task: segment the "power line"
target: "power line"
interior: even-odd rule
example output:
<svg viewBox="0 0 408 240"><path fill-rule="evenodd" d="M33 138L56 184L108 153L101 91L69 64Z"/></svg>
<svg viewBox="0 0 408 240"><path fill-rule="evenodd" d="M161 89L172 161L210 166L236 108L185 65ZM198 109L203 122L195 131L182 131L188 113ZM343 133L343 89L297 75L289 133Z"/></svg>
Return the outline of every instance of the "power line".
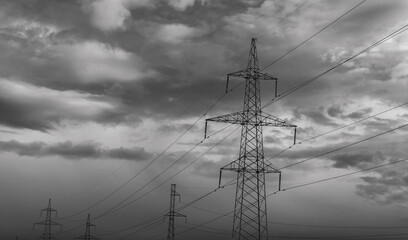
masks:
<svg viewBox="0 0 408 240"><path fill-rule="evenodd" d="M266 222L269 224L275 225L292 226L293 226L309 228L329 228L350 229L377 229L381 230L386 229L407 229L408 227L403 227L383 226L348 226L328 225L317 225L299 224L287 223L271 221ZM195 206L191 205L190 207L206 212L211 213L217 215L223 215L218 212L210 210Z"/></svg>
<svg viewBox="0 0 408 240"><path fill-rule="evenodd" d="M323 76L324 75L335 69L340 66L350 61L360 55L367 52L372 49L380 45L390 39L408 30L408 24L407 24L402 27L396 30L390 34L371 45L363 50L352 56L342 61L334 66L323 72L303 82L291 89L290 89L283 93L272 99L266 104L261 108L264 108L274 103L284 98L290 94L302 88Z"/></svg>
<svg viewBox="0 0 408 240"><path fill-rule="evenodd" d="M158 220L144 227L143 228L129 234L118 239L118 240L122 240L137 233L143 232L151 229L157 226L162 224L162 220L160 219L158 219Z"/></svg>
<svg viewBox="0 0 408 240"><path fill-rule="evenodd" d="M121 207L110 212L106 212L98 216L98 218L119 210L144 197L148 194L152 192L170 180L186 169L193 164L203 157L206 154L223 141L238 129L240 127L238 127L235 129L218 142L210 148L200 156L173 175L157 186L153 189L136 199L122 206ZM224 185L213 190L194 200L194 201L184 205L178 209L176 210L178 211L182 210L188 207L192 204L199 201L204 198L219 190L221 187L221 189L230 185L232 181L230 181L225 184ZM146 223L142 223L144 224L139 224L129 227L117 230L104 235L109 235L124 231L146 224ZM149 221L147 223L156 220L156 218ZM166 211L165 211L159 216L163 215Z"/></svg>
<svg viewBox="0 0 408 240"><path fill-rule="evenodd" d="M408 158L400 160L396 161L395 161L380 165L364 169L349 173L332 177L327 178L311 182L297 185L285 188L282 188L281 191L286 191L288 190L306 186L313 185L319 183L328 181L344 177L352 175L363 172L369 171L387 166L393 165L398 163L408 161ZM269 194L272 195L278 192L273 192L275 193Z"/></svg>
<svg viewBox="0 0 408 240"><path fill-rule="evenodd" d="M170 204L170 208L168 213L165 216L164 214L165 219L167 216L169 220L167 235L167 240L175 240L176 233L175 228L175 218L178 217L184 217L187 222L187 216L183 214L182 214L175 210L176 200L176 199L178 196L180 201L181 196L176 190L176 184L171 184Z"/></svg>
<svg viewBox="0 0 408 240"><path fill-rule="evenodd" d="M372 167L356 171L349 173L336 176L319 180L307 183L294 186L286 188L283 189L267 195L266 197L269 197L280 192L287 191L293 189L311 185L319 183L336 179L356 174L369 171L396 164L401 162L405 162L408 161L408 157L404 159ZM231 211L223 214L219 213L215 213L220 216L209 220L201 224L200 224L193 228L186 230L182 232L178 233L179 235L203 226L220 219L229 215L233 213L233 211ZM317 227L330 227L347 228L349 227L333 226L314 226ZM405 228L403 227L388 227L391 228ZM363 228L375 228L373 227L360 227ZM273 222L267 222L273 224L275 223ZM379 227L382 228L389 228L387 227ZM213 213L215 212L209 211ZM305 225L303 226L307 226L309 225Z"/></svg>
<svg viewBox="0 0 408 240"><path fill-rule="evenodd" d="M346 145L329 151L323 153L313 157L291 164L290 164L278 169L280 170L297 165L313 159L315 159L328 154L344 149L361 143L372 139L386 134L408 126L408 124L405 124L392 129L391 129L369 137Z"/></svg>
<svg viewBox="0 0 408 240"><path fill-rule="evenodd" d="M351 12L358 7L363 4L366 0L363 0L352 8L331 22L323 28L318 31L312 35L308 38L303 41L299 44L275 60L273 62L262 69L260 70L262 71L271 66L289 54L294 51L301 46L316 36L329 27Z"/></svg>
<svg viewBox="0 0 408 240"><path fill-rule="evenodd" d="M107 195L103 198L90 206L78 212L67 217L65 218L70 218L78 215L98 205L107 199L112 196L138 176L146 169L150 166L156 161L169 149L181 138L189 131L190 131L195 124L205 116L206 115L204 115L199 118L184 132L164 150L144 167L135 175L133 176L109 194ZM200 141L199 144L201 143Z"/></svg>
<svg viewBox="0 0 408 240"><path fill-rule="evenodd" d="M135 175L133 176L109 194L107 195L103 198L90 206L76 213L64 218L65 219L73 217L81 214L85 212L98 205L107 199L112 196L129 183L138 176L146 169L159 159L162 155L166 152L174 145L201 120L204 117L214 108L216 104L230 92L232 92L235 88L239 87L242 83L241 83L236 86L232 88L227 92L226 92L217 99L194 123L176 139L164 150L157 156L151 161Z"/></svg>
<svg viewBox="0 0 408 240"><path fill-rule="evenodd" d="M223 185L218 187L211 191L207 192L207 193L184 205L176 209L176 211L180 211L191 206L193 204L207 197L221 189L222 189L230 184L230 183L235 180L232 180ZM145 223L141 224L139 224L134 226L123 229L110 233L108 234L110 235L116 233L122 232L141 225L144 225ZM140 232L140 231L144 231L146 228L141 229L131 233L132 234L126 235L125 237L119 238L121 239L125 239L125 238ZM160 217L154 218L150 221L149 222L153 221L149 226L153 225L156 222L153 220L157 219L161 219L162 218L161 213Z"/></svg>
<svg viewBox="0 0 408 240"><path fill-rule="evenodd" d="M62 219L65 219L73 217L83 213L92 208L98 205L113 195L138 176L142 172L148 167L156 161L165 152L170 148L182 137L196 125L206 114L214 108L216 104L230 92L231 92L236 88L243 84L243 82L241 82L241 83L231 89L222 95L206 110L202 116L198 119L181 135L154 159L141 170L134 176L130 179L121 185L116 189L112 192L103 198L99 201L93 204L87 208L74 214L64 218ZM184 114L189 108L195 104L201 99L204 94L203 92L195 101L184 110L182 114ZM164 132L162 131L151 141L146 145L150 144L156 139ZM303 6L306 1L304 1L295 11L302 6ZM292 13L291 13L280 22L283 22ZM244 50L239 56L239 59L245 52ZM96 185L105 180L105 178L98 182ZM215 86L213 84L211 88ZM113 171L116 172L117 170Z"/></svg>
<svg viewBox="0 0 408 240"><path fill-rule="evenodd" d="M207 221L201 224L197 224L196 226L180 232L179 231L178 235L184 234L185 233L196 229L203 226L220 219L224 217L233 213L234 211L235 210L228 212L221 215L220 216Z"/></svg>
<svg viewBox="0 0 408 240"><path fill-rule="evenodd" d="M123 203L128 200L138 192L148 185L169 169L183 158L197 146L197 145L192 149L181 157L175 162L170 166L163 171L157 176L135 192L124 200L117 204L115 206L96 217L97 218L99 218L107 215L113 212L119 211L121 209L148 195L150 193L157 189L164 184L182 172L200 159L217 146L223 141L235 132L238 128L236 128L231 132L206 151L200 156L173 175L157 186L148 192L126 204L116 209L115 208L119 206Z"/></svg>
<svg viewBox="0 0 408 240"><path fill-rule="evenodd" d="M268 221L269 224L280 225L286 226L290 226L310 228L317 228L344 229L376 229L380 230L389 229L407 229L408 227L402 227L382 226L347 226L327 225L316 225L300 224L296 224L277 222L270 222Z"/></svg>
<svg viewBox="0 0 408 240"><path fill-rule="evenodd" d="M192 228L186 230L177 234L182 234L198 228L229 215L233 213L233 211L229 212L223 214L207 210L192 205L221 189L231 184L233 180L216 189L205 194L191 202L177 209L177 211L182 210L190 206L201 210L211 212L220 216L212 219L201 224L199 224ZM408 161L408 158L388 163L372 167L356 171L349 173L336 176L315 181L285 188L280 191L287 191L293 189L311 185L332 180L364 172L365 172L399 163ZM268 222L268 224L273 224L286 225L307 227L326 228L371 228L394 229L403 229L408 227L397 227L375 226L355 226L353 227L347 226L309 225L295 224L291 224L272 222ZM147 227L144 228L126 236L127 237L135 234L141 231L146 229ZM279 192L279 191L272 193L267 195L266 197L269 197ZM148 226L152 226L155 222L154 222ZM127 230L131 228L127 228L123 230ZM136 226L142 225L141 223ZM124 239L123 237L119 239Z"/></svg>
<svg viewBox="0 0 408 240"><path fill-rule="evenodd" d="M273 80L277 82L276 78L266 73L259 72L259 68L256 44L256 39L252 38L247 68L227 75L229 77L239 77L245 79L245 85L244 106L242 112L229 113L224 115L206 119L206 127L208 121L234 124L238 124L242 126L239 156L237 160L233 161L220 169L220 176L219 180L220 184L222 171L232 171L237 172L237 178L235 202L235 211L233 225L233 237L240 239L260 239L267 238L268 231L266 221L267 217L265 193L265 175L269 173L281 173L272 166L265 162L264 156L262 126L287 127L296 127L296 126L262 111L261 110L260 80ZM250 203L254 199L258 201L254 204ZM227 91L228 89L228 78L227 80ZM255 178L257 180L249 180Z"/></svg>
<svg viewBox="0 0 408 240"><path fill-rule="evenodd" d="M280 24L286 20L292 15L296 12L302 7L304 6L307 0L305 0L297 6L293 11L289 13L277 23L272 27L271 26L270 30L275 28ZM258 40L259 40L264 37L267 33L267 31L265 31L259 38L258 36Z"/></svg>
<svg viewBox="0 0 408 240"><path fill-rule="evenodd" d="M326 132L321 133L317 135L313 136L301 141L295 143L284 149L283 149L274 155L270 157L268 157L268 161L269 161L280 155L293 147L297 144L302 144L304 143L323 136L334 132L339 130L353 125L369 119L385 113L393 110L399 108L408 104L408 102L405 102L405 103L395 106L374 114L358 120L354 122L335 128Z"/></svg>
<svg viewBox="0 0 408 240"><path fill-rule="evenodd" d="M364 235L344 236L316 236L312 237L304 236L270 236L270 238L275 238L294 239L343 239L360 238L358 239L365 238L369 238L371 239L380 237L384 237L403 236L408 236L408 233L402 233L400 234L382 234L368 235Z"/></svg>
<svg viewBox="0 0 408 240"><path fill-rule="evenodd" d="M391 108L362 119L352 123L332 130L327 132L302 141L303 142L305 142L327 134L352 125L368 119L379 115L392 110L408 104L408 102L407 102ZM286 166L282 168L281 169L285 168L302 163L303 162L311 160L322 156L345 148L379 136L395 130L406 126L406 124L395 129L392 129L383 133L364 139L355 143L350 144L334 150L325 153L318 156L307 159L297 163ZM208 150L201 156L181 170L175 175L174 175L148 193L146 195L151 192L170 180L188 167L193 164L201 158L221 142L225 139L225 138L219 142ZM288 148L283 150L277 154L270 158L271 159L291 148L292 146L288 147ZM119 210L129 205L135 201L135 200L131 202L120 208L116 210L115 211ZM108 211L98 216L97 218L101 217L105 215L110 212L109 209ZM231 134L239 128L237 128L232 132L227 136L227 137ZM136 199L137 200L145 196L144 194L143 196ZM221 129L222 130L232 125L230 125L222 129ZM218 131L212 134L218 133L219 131ZM129 199L128 197L125 201ZM123 203L124 201L120 202ZM183 157L185 156L184 154Z"/></svg>
<svg viewBox="0 0 408 240"><path fill-rule="evenodd" d="M350 126L361 122L366 120L372 118L390 111L395 109L399 108L408 104L408 102L404 102L406 103L401 104L385 110L369 116L356 121L349 124L347 124L331 130L317 135L306 139L297 143L297 144L301 144L317 138L328 134L336 131Z"/></svg>
<svg viewBox="0 0 408 240"><path fill-rule="evenodd" d="M199 231L211 233L226 235L229 235L230 237L231 233L230 232L225 230L217 229L206 227L208 229L202 229L204 228L199 226L199 227L195 229L198 231ZM197 224L195 224L187 223L187 225L197 226Z"/></svg>
<svg viewBox="0 0 408 240"><path fill-rule="evenodd" d="M407 25L403 26L405 27L399 29L381 40L362 51L358 54L355 55L351 58L347 59L340 64L330 70L330 71L337 67L354 58L361 54L366 50L367 51L371 49L376 46L377 46L390 38L395 36L408 29L404 29ZM405 125L399 127L377 135L366 139L364 139L358 142L350 144L341 148L342 149L343 149L350 146L355 145L359 143L373 138L395 130L407 126ZM330 153L334 151L334 150L331 151L324 154L324 155ZM288 188L284 190L287 190L292 188ZM322 156L323 155L319 155L318 157ZM288 166L287 166L283 168L290 167ZM324 72L326 73L329 72L329 71ZM339 150L341 149L338 149L335 151ZM301 163L299 162L300 163L295 163L297 164ZM307 184L310 185L310 184L311 183ZM307 159L310 160L312 159ZM302 161L303 162L306 160ZM213 220L214 221L217 219Z"/></svg>
<svg viewBox="0 0 408 240"><path fill-rule="evenodd" d="M112 176L116 174L119 170L123 168L126 165L121 165L116 169L109 173L93 184L84 189L76 194L71 194L73 195L63 197L62 199L66 199L64 200L71 198L75 198L81 195L86 192L88 192L92 189L108 179ZM68 221L64 218L63 218L60 220L66 221ZM79 221L84 221L82 220L76 220ZM58 198L56 199L60 199L62 198Z"/></svg>
<svg viewBox="0 0 408 240"><path fill-rule="evenodd" d="M100 234L100 236L104 236L111 235L123 232L125 232L132 229L149 224L150 225L158 221L158 220L162 220L162 215L168 211L166 209L159 214L159 217L153 218L147 221L140 223L124 228L110 231L106 233L102 234Z"/></svg>
<svg viewBox="0 0 408 240"><path fill-rule="evenodd" d="M112 211L118 206L119 206L125 202L138 193L145 188L155 180L159 178L162 175L168 170L180 161L186 156L193 150L201 144L204 140L202 140L193 146L190 150L186 152L179 158L164 170L149 181L146 183L141 187L123 200L116 204L112 207L103 213L94 218L97 219L103 216Z"/></svg>
<svg viewBox="0 0 408 240"><path fill-rule="evenodd" d="M94 207L98 205L113 195L138 176L142 172L154 162L170 148L189 131L213 108L214 108L217 103L226 95L234 90L238 87L244 83L241 82L219 97L205 112L202 116L198 119L181 135L174 141L163 151L154 159L134 176L121 185L115 190L97 202L93 204L89 207L81 211L67 217L61 218L59 219L63 220L79 215ZM63 233L67 233L80 228L83 226L79 225L77 226L72 228L61 232L59 234ZM105 214L109 212L109 209L108 211L96 217L95 219L101 217ZM209 137L228 127L228 126L224 128L223 128L212 134ZM199 143L199 144L203 142L204 140ZM166 182L170 180L169 178ZM176 175L180 173L181 171L180 172L176 174ZM194 149L196 146L192 148ZM188 165L189 166L192 164Z"/></svg>

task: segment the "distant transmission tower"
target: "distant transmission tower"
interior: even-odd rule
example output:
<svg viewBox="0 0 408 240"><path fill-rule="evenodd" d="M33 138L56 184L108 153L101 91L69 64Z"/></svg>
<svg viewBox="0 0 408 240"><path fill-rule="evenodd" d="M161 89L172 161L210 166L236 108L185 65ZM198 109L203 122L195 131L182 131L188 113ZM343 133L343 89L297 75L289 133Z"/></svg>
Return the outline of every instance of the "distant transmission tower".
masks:
<svg viewBox="0 0 408 240"><path fill-rule="evenodd" d="M61 230L62 229L62 225L59 223L52 221L51 216L52 218L52 212L55 212L55 216L57 216L57 212L55 209L51 208L51 199L49 199L47 208L41 210L41 217L44 210L46 213L46 217L44 221L36 223L34 223L33 227L33 231L36 225L44 225L44 230L43 235L38 238L38 239L49 240L53 240L57 239L52 235L52 226L60 226Z"/></svg>
<svg viewBox="0 0 408 240"><path fill-rule="evenodd" d="M75 239L79 239L90 240L99 240L100 238L95 237L91 235L90 231L91 227L95 227L95 225L90 222L90 214L88 214L86 225L85 235L84 235L77 237L73 238Z"/></svg>
<svg viewBox="0 0 408 240"><path fill-rule="evenodd" d="M233 238L241 240L259 240L268 238L267 223L266 192L265 185L265 174L270 173L279 173L279 187L280 185L280 171L275 168L272 164L265 160L264 156L262 126L289 127L294 127L296 137L296 126L262 111L261 105L260 88L260 80L271 80L275 81L275 98L277 95L277 78L265 73L261 73L259 70L256 46L256 38L252 38L247 68L227 75L227 92L228 90L229 77L239 77L245 79L245 91L243 111L206 119L206 132L207 130L207 121L219 122L223 122L242 125L239 158L220 169L220 175L219 184L221 184L221 176L222 170L236 171L237 173L235 205L233 227Z"/></svg>
<svg viewBox="0 0 408 240"><path fill-rule="evenodd" d="M175 212L175 200L178 196L180 201L180 194L176 192L176 184L171 184L170 204L170 209L169 213L164 216L169 218L168 231L167 240L175 240L175 228L174 224L175 220L175 217L182 217L186 218L186 216L182 214Z"/></svg>

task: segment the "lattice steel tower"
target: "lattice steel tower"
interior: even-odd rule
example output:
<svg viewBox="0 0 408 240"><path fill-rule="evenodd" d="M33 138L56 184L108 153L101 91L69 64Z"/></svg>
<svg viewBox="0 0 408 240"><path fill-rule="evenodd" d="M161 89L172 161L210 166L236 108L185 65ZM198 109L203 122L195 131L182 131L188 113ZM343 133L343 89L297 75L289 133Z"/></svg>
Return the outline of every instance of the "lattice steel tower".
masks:
<svg viewBox="0 0 408 240"><path fill-rule="evenodd" d="M91 227L95 227L95 225L90 222L90 214L88 214L86 225L85 235L80 236L78 237L73 238L76 239L93 240L100 240L100 238L95 237L91 235L90 231Z"/></svg>
<svg viewBox="0 0 408 240"><path fill-rule="evenodd" d="M52 212L55 212L55 216L57 216L57 211L51 207L51 199L49 199L47 208L41 210L41 217L44 210L46 213L46 217L44 221L36 223L34 223L33 227L33 231L36 225L44 225L44 230L43 235L38 238L39 239L49 240L53 240L57 239L52 235L52 226L60 226L62 229L62 225L59 223L52 221L51 216L52 218Z"/></svg>
<svg viewBox="0 0 408 240"><path fill-rule="evenodd" d="M245 79L245 91L243 111L206 119L206 130L208 121L219 122L223 122L242 125L239 158L220 169L220 185L221 183L221 174L222 170L236 171L237 173L235 205L233 227L233 238L241 240L263 240L268 238L267 223L266 193L265 184L265 174L270 173L281 173L277 169L264 158L262 126L289 127L297 127L262 111L261 105L260 86L260 80L271 80L275 81L275 98L277 94L277 78L265 73L261 73L259 70L256 46L256 38L252 38L247 68L227 75L227 92L228 88L229 77L237 77Z"/></svg>
<svg viewBox="0 0 408 240"><path fill-rule="evenodd" d="M164 216L169 218L168 231L167 240L175 240L175 228L174 224L175 220L175 217L182 217L186 218L186 216L182 214L175 212L175 200L178 196L180 201L180 194L176 192L176 184L171 184L170 204L170 208L169 213Z"/></svg>

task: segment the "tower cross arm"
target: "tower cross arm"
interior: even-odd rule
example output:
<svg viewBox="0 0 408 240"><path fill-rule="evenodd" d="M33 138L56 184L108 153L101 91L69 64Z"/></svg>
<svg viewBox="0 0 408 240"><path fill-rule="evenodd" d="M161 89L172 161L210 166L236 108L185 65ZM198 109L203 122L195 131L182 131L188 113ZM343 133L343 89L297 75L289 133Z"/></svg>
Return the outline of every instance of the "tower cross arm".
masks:
<svg viewBox="0 0 408 240"><path fill-rule="evenodd" d="M222 172L225 171L245 172L250 173L265 173L263 174L272 173L281 173L281 171L279 170L274 166L271 163L265 162L261 168L245 167L243 167L241 163L242 159L238 159L226 165L220 169L219 180L219 187L221 187Z"/></svg>
<svg viewBox="0 0 408 240"><path fill-rule="evenodd" d="M42 209L41 212L47 211L52 212L56 212L58 211L52 208L48 207L49 208Z"/></svg>
<svg viewBox="0 0 408 240"><path fill-rule="evenodd" d="M52 221L48 221L47 220L43 221L34 223L34 225L48 225L46 224L53 225L57 225L62 226L62 224Z"/></svg>
<svg viewBox="0 0 408 240"><path fill-rule="evenodd" d="M249 72L248 71L247 69L243 69L232 73L227 74L227 78L232 77L237 77L244 78L248 77Z"/></svg>
<svg viewBox="0 0 408 240"><path fill-rule="evenodd" d="M297 126L286 121L282 119L280 119L268 113L261 111L260 112L258 115L259 115L260 121L262 126L266 126L285 127L292 127L296 128Z"/></svg>
<svg viewBox="0 0 408 240"><path fill-rule="evenodd" d="M170 212L165 215L164 216L164 217L168 217L172 216L177 217L182 217L187 218L187 216L183 214L176 212Z"/></svg>
<svg viewBox="0 0 408 240"><path fill-rule="evenodd" d="M220 116L215 117L206 119L206 123L207 121L218 122L223 122L233 124L247 125L262 126L289 127L296 127L296 125L291 124L284 120L280 119L262 111L248 114L248 113L244 111L242 112L237 112ZM249 119L248 115L257 116L255 117L250 117Z"/></svg>
<svg viewBox="0 0 408 240"><path fill-rule="evenodd" d="M174 217L182 217L187 218L187 216L183 214L175 212L174 215Z"/></svg>
<svg viewBox="0 0 408 240"><path fill-rule="evenodd" d="M253 77L252 72L247 69L242 69L244 70L239 70L239 71L227 74L227 77L235 77L246 78ZM256 75L255 77L260 80L278 80L277 78L267 73L258 72L257 70L255 71Z"/></svg>
<svg viewBox="0 0 408 240"><path fill-rule="evenodd" d="M257 173L255 172L262 173L280 173L280 171L275 167L272 164L265 162L261 168L246 167L242 167L240 164L240 159L238 159L228 164L221 168L221 171L233 171L240 172L244 171L246 172L250 172Z"/></svg>
<svg viewBox="0 0 408 240"><path fill-rule="evenodd" d="M276 81L279 80L275 77L267 73L263 73L259 72L258 75L258 79L261 80L274 80Z"/></svg>
<svg viewBox="0 0 408 240"><path fill-rule="evenodd" d="M259 72L259 69L242 69L244 70L239 70L239 71L227 74L226 93L228 93L229 89L229 78L232 77L244 78L247 79L254 78L258 80L271 80L275 81L275 97L277 94L277 78L267 73L263 73Z"/></svg>

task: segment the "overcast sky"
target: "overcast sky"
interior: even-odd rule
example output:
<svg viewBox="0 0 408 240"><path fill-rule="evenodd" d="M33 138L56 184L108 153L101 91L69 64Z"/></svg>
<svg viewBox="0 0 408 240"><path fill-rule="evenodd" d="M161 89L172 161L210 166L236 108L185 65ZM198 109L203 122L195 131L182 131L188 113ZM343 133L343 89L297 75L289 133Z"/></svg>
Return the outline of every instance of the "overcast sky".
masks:
<svg viewBox="0 0 408 240"><path fill-rule="evenodd" d="M170 184L175 183L181 196L180 207L218 188L218 169L238 157L240 131L237 127L212 122L208 130L211 137L202 142L204 135L204 119L241 110L243 103L242 79L232 79L229 86L238 86L225 95L226 74L245 68L251 39L256 36L260 66L279 79L278 93L282 93L316 76L407 24L408 1L402 0L368 0L288 55L269 66L275 60L352 8L361 1L249 0L65 0L0 0L0 182L1 198L0 239L32 240L43 233L43 226L39 225L32 231L33 223L43 221L39 210L46 208L49 197L58 214L53 220L62 224L62 233L57 227L53 231L57 239L64 240L83 235L86 217L89 212L96 227L91 233L105 240L130 239L166 239L167 223L161 218L169 209ZM266 112L297 125L297 144L270 161L279 168L304 160L312 159L284 169L282 188L288 188L401 160L408 158L408 126L388 132L407 123L408 105L399 106L408 101L408 32L404 32L326 74L295 92L265 108ZM308 186L289 189L270 196L267 203L270 239L355 239L359 236L376 236L371 239L398 239L408 236L408 161ZM235 186L231 185L214 192L181 211L188 219L176 219L177 239L230 239L232 227L232 215L221 217L234 209ZM264 128L265 155L270 157L293 144L293 129ZM266 103L274 97L274 82L262 82L262 103ZM277 191L277 175L267 175L267 194ZM235 173L225 173L223 183L235 179ZM342 129L308 140L338 128Z"/></svg>

